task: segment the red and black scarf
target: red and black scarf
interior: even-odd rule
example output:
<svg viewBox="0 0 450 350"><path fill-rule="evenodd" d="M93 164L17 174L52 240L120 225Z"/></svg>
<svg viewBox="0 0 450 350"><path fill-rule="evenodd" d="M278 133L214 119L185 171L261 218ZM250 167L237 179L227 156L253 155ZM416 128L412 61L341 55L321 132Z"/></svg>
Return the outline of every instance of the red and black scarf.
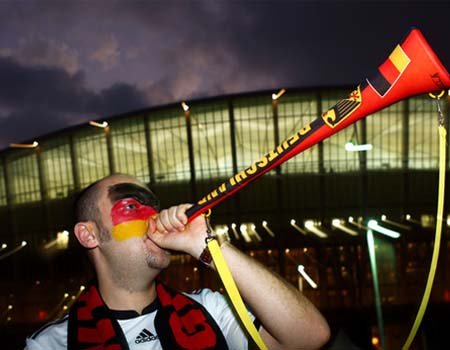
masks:
<svg viewBox="0 0 450 350"><path fill-rule="evenodd" d="M190 298L158 282L156 288L159 301L161 306L158 310L155 319L155 328L162 347L167 350L186 349L198 350L205 349L228 349L225 339L219 327L212 317L202 305ZM68 337L68 350L89 349L124 350L129 349L126 339L121 328L116 319L111 316L111 312L102 299L95 284L81 294L77 301L72 307L69 314Z"/></svg>

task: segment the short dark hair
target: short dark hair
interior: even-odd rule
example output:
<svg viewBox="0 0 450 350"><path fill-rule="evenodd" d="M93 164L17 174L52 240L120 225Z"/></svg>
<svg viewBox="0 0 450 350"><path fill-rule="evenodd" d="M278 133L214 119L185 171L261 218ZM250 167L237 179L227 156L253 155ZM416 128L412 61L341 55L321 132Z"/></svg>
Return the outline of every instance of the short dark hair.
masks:
<svg viewBox="0 0 450 350"><path fill-rule="evenodd" d="M100 179L83 189L77 196L74 203L74 213L75 223L88 221L92 221L97 223L97 221L100 216L100 211L98 207L98 203L100 191L99 184L103 179Z"/></svg>

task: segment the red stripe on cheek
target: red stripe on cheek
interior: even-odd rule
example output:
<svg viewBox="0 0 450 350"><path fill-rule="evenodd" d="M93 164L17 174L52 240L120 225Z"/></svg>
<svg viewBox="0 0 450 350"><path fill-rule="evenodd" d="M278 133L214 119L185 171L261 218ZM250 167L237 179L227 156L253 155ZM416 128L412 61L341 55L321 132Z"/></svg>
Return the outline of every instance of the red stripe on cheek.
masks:
<svg viewBox="0 0 450 350"><path fill-rule="evenodd" d="M112 220L114 226L115 226L121 223L133 220L148 220L149 217L158 213L155 209L149 206L144 205L133 199L127 198L118 201L112 208L110 213Z"/></svg>

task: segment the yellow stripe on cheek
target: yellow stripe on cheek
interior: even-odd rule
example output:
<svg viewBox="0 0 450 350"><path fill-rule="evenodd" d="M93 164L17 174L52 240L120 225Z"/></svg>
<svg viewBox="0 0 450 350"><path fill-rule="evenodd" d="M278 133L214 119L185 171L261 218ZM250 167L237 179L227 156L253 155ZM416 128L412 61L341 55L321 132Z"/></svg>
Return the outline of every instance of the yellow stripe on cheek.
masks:
<svg viewBox="0 0 450 350"><path fill-rule="evenodd" d="M121 223L113 227L112 234L113 238L118 241L123 241L135 237L143 237L146 233L148 229L148 225L149 225L147 220L133 220Z"/></svg>

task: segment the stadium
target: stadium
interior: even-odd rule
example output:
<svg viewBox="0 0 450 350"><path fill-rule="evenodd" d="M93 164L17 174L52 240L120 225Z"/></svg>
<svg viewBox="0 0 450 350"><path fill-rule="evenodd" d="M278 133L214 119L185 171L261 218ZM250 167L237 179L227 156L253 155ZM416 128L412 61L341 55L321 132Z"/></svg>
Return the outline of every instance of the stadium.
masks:
<svg viewBox="0 0 450 350"><path fill-rule="evenodd" d="M213 209L212 223L218 234L283 276L312 300L324 314L332 327L339 327L332 338L336 341L344 333L348 341L362 348L378 348L379 336L374 299L380 299L388 348L399 348L411 327L427 279L433 246L438 182L438 120L435 102L425 94L401 101L358 122L285 162ZM17 144L0 152L0 220L4 225L0 237L0 266L1 280L0 307L3 337L21 338L39 326L62 315L92 277L87 261L80 260L80 248L72 234L73 221L72 212L73 199L80 190L96 180L112 173L129 173L149 185L160 198L163 207L185 202L193 203L272 149L287 137L313 120L349 93L348 87L264 91L179 102L109 117ZM440 260L422 333L429 345L439 341L440 320L448 319L450 296L450 275L446 268L450 251L448 226L444 225ZM192 290L205 285L217 290L222 290L220 279L189 256L173 255L169 274L162 275L173 287L184 286ZM374 219L381 226L399 234L393 238L374 233L379 293L374 293L373 276L366 237L368 221ZM445 97L441 102L445 117L449 112L449 100Z"/></svg>

